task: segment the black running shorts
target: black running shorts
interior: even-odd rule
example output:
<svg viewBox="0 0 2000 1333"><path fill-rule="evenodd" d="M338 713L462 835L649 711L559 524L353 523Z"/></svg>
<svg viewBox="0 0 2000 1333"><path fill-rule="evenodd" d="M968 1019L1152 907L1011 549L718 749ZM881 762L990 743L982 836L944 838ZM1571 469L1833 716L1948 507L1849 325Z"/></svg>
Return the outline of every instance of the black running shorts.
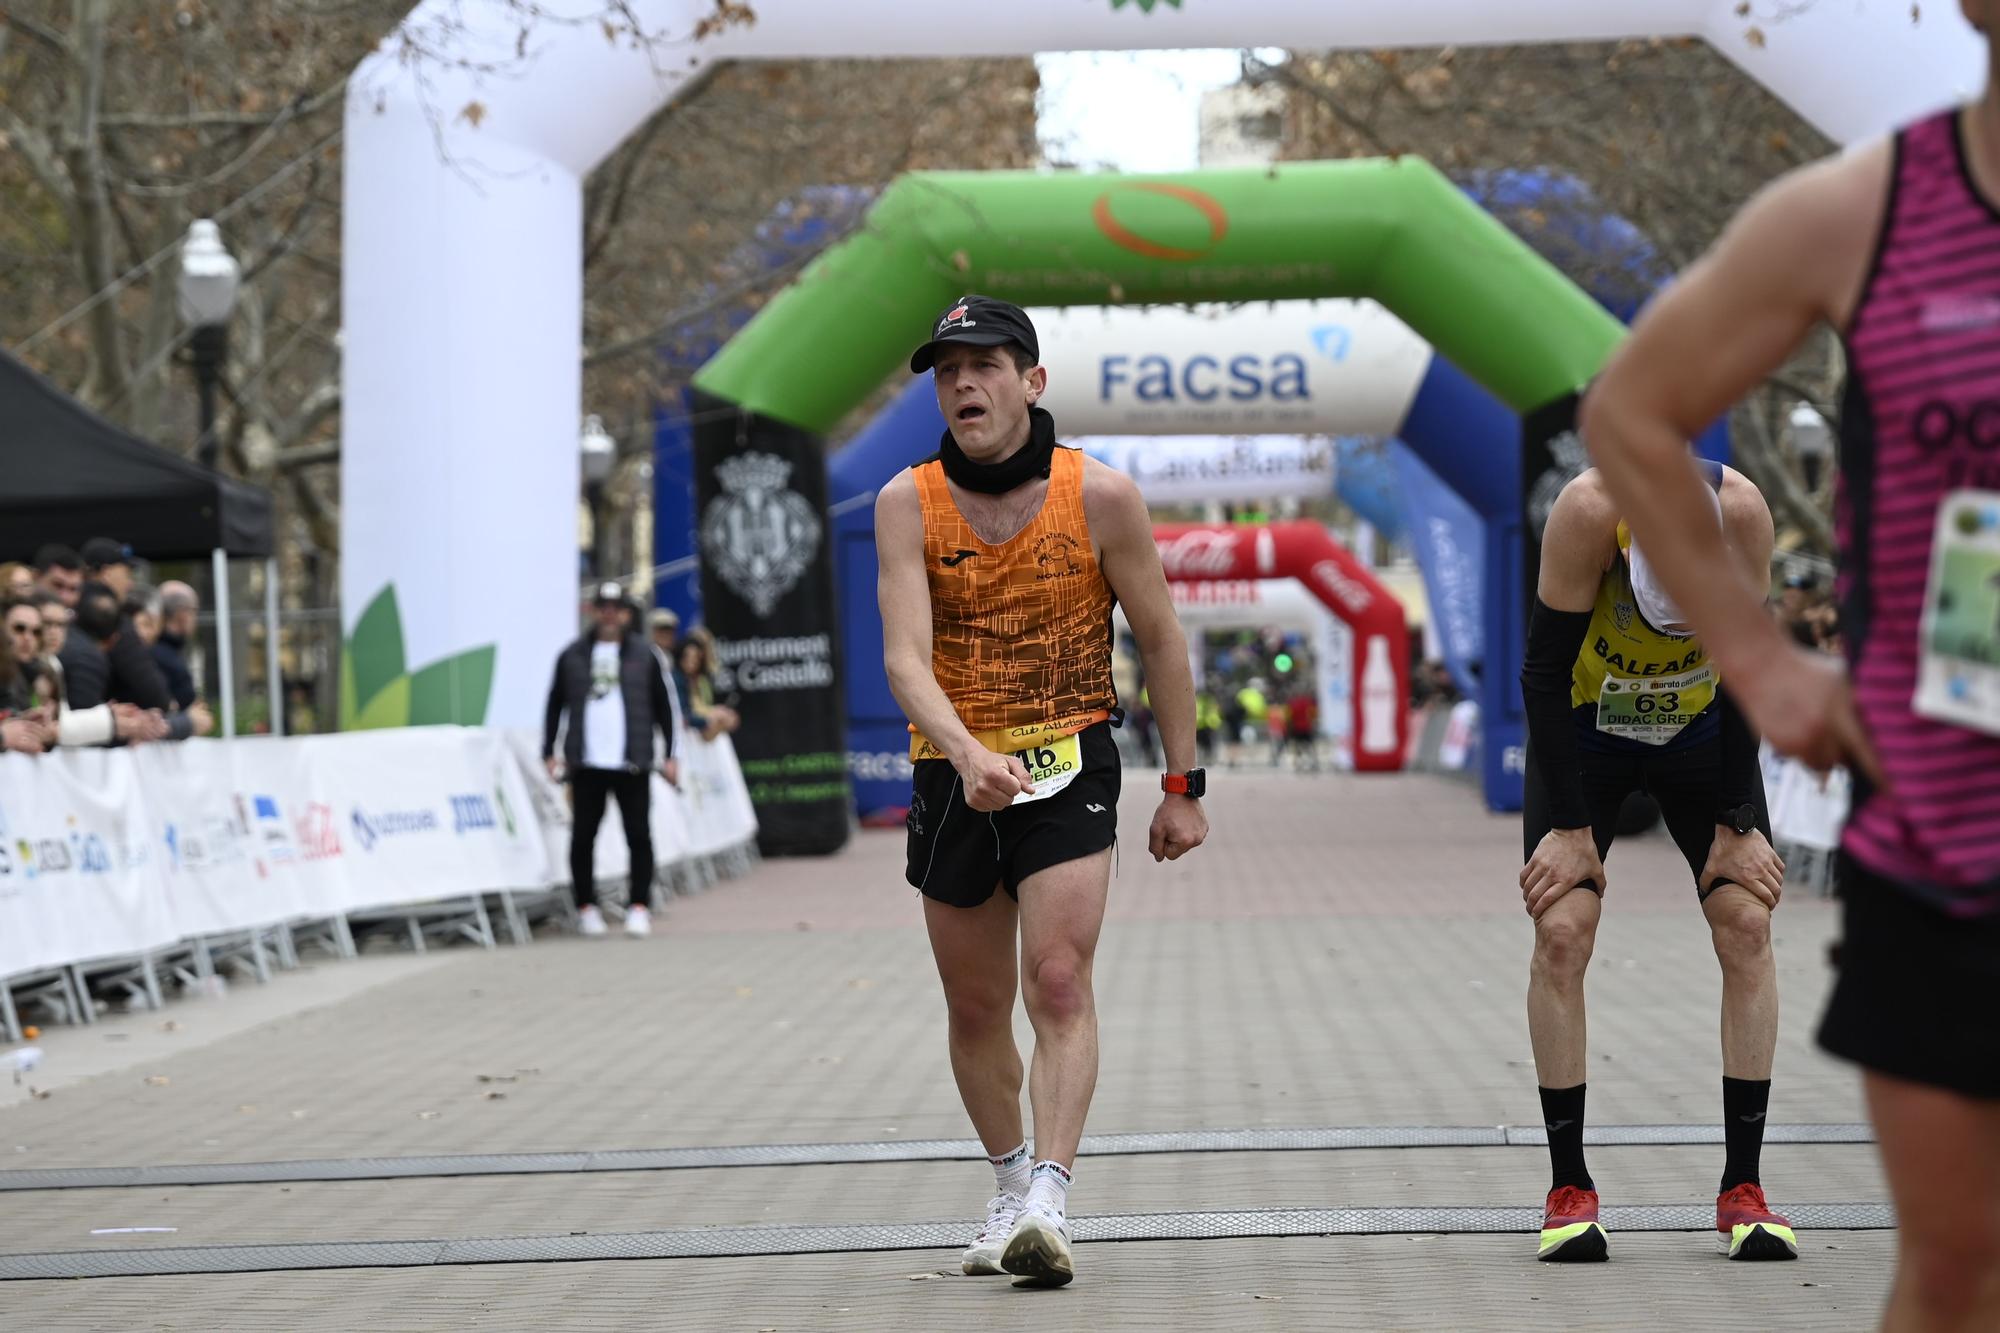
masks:
<svg viewBox="0 0 2000 1333"><path fill-rule="evenodd" d="M1720 737L1691 745L1647 754L1614 754L1586 751L1581 756L1583 790L1599 858L1606 858L1613 843L1620 811L1629 794L1644 791L1660 806L1663 821L1698 883L1714 840L1721 778ZM1533 750L1529 752L1524 781L1523 832L1525 862L1552 827L1547 791ZM1757 826L1769 841L1772 834L1760 774L1756 790Z"/></svg>
<svg viewBox="0 0 2000 1333"><path fill-rule="evenodd" d="M1038 871L1100 852L1116 841L1116 806L1121 786L1120 762L1110 723L1098 723L1079 733L1082 771L1064 790L1052 796L992 813L975 811L966 805L958 773L946 759L916 761L908 826L906 879L927 897L955 907L978 907L1002 886L1018 901L1020 883Z"/></svg>
<svg viewBox="0 0 2000 1333"><path fill-rule="evenodd" d="M1835 954L1836 981L1817 1037L1830 1053L1882 1074L1983 1099L2000 1099L2000 1026L1992 1018L1993 997L2000 994L2000 918L1955 919L1843 855L1839 875L1844 934Z"/></svg>

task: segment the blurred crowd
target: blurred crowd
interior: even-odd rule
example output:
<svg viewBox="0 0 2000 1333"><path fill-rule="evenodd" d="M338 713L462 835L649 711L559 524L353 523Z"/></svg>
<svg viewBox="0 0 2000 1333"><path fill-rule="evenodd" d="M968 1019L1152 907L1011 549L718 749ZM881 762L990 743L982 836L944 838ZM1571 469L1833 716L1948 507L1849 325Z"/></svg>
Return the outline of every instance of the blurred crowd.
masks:
<svg viewBox="0 0 2000 1333"><path fill-rule="evenodd" d="M1844 642L1840 628L1838 608L1828 584L1812 571L1794 571L1785 577L1780 595L1774 606L1774 613L1796 641L1803 646L1835 654L1844 654Z"/></svg>
<svg viewBox="0 0 2000 1333"><path fill-rule="evenodd" d="M168 582L156 587L137 579L134 551L114 538L97 537L76 548L58 544L42 546L30 564L0 564L0 613L4 613L5 633L0 636L0 750L36 754L62 746L109 746L180 740L209 732L213 719L199 692L186 652L201 608L196 592L184 582Z"/></svg>

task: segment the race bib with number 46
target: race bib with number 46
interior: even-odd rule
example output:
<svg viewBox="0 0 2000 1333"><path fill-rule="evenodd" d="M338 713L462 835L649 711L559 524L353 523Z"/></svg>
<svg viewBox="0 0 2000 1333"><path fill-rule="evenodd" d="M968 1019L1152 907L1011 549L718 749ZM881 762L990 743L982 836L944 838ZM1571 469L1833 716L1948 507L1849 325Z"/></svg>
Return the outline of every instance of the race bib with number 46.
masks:
<svg viewBox="0 0 2000 1333"><path fill-rule="evenodd" d="M1082 769L1080 732L1048 741L1041 745L1013 753L1028 771L1032 793L1024 792L1016 795L1011 803L1016 806L1046 799L1059 793L1073 782Z"/></svg>

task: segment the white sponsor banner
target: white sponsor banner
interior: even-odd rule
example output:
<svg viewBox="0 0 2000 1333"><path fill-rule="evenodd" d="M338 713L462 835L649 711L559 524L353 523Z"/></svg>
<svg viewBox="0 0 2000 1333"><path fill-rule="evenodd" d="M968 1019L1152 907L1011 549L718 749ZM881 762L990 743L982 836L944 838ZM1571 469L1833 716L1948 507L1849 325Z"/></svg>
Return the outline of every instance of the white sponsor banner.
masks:
<svg viewBox="0 0 2000 1333"><path fill-rule="evenodd" d="M541 769L536 737L475 728L428 727L326 736L64 751L42 757L0 753L0 978L67 964L151 952L189 938L508 889L540 889L566 883L568 809ZM661 864L738 845L754 837L757 825L732 747L685 737L683 796L656 779L655 838ZM617 874L624 871L624 842L614 834Z"/></svg>
<svg viewBox="0 0 2000 1333"><path fill-rule="evenodd" d="M1188 503L1215 500L1325 496L1334 491L1335 449L1332 439L1291 436L1237 436L1149 437L1091 436L1070 441L1089 455L1134 478L1148 504Z"/></svg>
<svg viewBox="0 0 2000 1333"><path fill-rule="evenodd" d="M1385 308L1366 300L1321 300L1236 306L1047 308L1032 311L1050 381L1043 402L1066 433L1087 435L1192 434L1396 435L1432 356L1428 344Z"/></svg>

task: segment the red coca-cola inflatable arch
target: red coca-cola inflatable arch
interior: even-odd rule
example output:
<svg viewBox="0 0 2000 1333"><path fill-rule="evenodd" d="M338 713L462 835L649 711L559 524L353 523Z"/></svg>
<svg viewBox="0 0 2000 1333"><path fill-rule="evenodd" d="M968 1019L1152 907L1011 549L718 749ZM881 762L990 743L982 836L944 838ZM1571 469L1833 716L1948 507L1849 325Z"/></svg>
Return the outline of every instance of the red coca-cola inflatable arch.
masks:
<svg viewBox="0 0 2000 1333"><path fill-rule="evenodd" d="M1295 577L1350 627L1355 642L1352 657L1353 766L1360 771L1396 771L1403 767L1409 725L1409 634L1403 605L1349 552L1336 543L1321 525L1305 521L1236 526L1156 525L1154 535L1169 580L1200 581Z"/></svg>

